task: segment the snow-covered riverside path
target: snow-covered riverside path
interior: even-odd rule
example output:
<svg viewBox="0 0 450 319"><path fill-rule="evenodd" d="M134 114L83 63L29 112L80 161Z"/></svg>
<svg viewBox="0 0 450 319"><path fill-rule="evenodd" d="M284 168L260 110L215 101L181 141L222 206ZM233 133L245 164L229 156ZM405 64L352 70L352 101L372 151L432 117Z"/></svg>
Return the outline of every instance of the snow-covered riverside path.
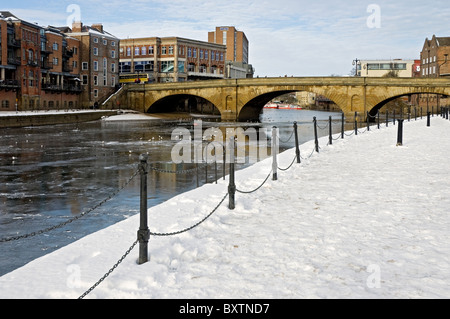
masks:
<svg viewBox="0 0 450 319"><path fill-rule="evenodd" d="M236 208L229 211L227 198L207 220L191 230L175 236L151 236L149 243L150 262L137 265L138 247L134 248L118 267L84 298L188 298L243 298L450 298L450 175L448 156L450 149L450 121L436 116L431 118L431 127L426 127L426 119L403 123L403 146L396 146L398 125L380 128L372 127L369 132L337 138L332 145L327 145L328 137L320 138L320 152L309 155L314 148L313 141L301 145L302 163L295 163L288 171L278 171L278 180L269 179L259 190L250 194L236 193ZM95 283L119 260L135 241L140 217L136 215L105 229L101 230L0 277L0 298L78 298ZM227 192L228 182L220 180L218 184L209 184L177 196L148 210L150 231L157 233L175 232L197 223L210 213ZM273 161L269 158L236 173L236 185L239 190L251 190L259 186L270 172ZM292 149L278 155L278 167L285 168L292 162L296 150Z"/></svg>

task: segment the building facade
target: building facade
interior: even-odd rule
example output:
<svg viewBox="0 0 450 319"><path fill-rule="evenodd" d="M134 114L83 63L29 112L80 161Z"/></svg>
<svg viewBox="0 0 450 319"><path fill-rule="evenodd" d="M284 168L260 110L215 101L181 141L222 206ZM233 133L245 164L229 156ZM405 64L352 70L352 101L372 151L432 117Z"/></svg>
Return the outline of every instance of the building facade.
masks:
<svg viewBox="0 0 450 319"><path fill-rule="evenodd" d="M208 32L208 42L225 45L227 49L226 60L226 71L225 78L252 78L254 73L254 69L249 63L249 42L244 32L238 30L232 26L223 26L221 27L216 27L214 31Z"/></svg>
<svg viewBox="0 0 450 319"><path fill-rule="evenodd" d="M9 12L0 12L0 99L0 110L4 111L21 110L58 109L78 107L81 90L79 84L76 80L79 76L78 64L79 40L69 38L56 29L51 27L46 28L21 20Z"/></svg>
<svg viewBox="0 0 450 319"><path fill-rule="evenodd" d="M421 77L450 77L450 62L449 58L450 52L450 37L436 37L434 34L431 39L426 38L421 53L420 51ZM450 99L446 96L431 94L421 94L419 98L420 106L430 109L431 107L438 108L442 106L450 106Z"/></svg>
<svg viewBox="0 0 450 319"><path fill-rule="evenodd" d="M155 37L148 38L122 39L120 43L119 58L120 56L119 69L122 83L138 80L153 83L178 82L208 79L224 79L226 46L200 41L175 37L167 37L163 38Z"/></svg>
<svg viewBox="0 0 450 319"><path fill-rule="evenodd" d="M67 27L60 28L68 37L77 39L80 43L80 56L79 60L80 80L82 90L81 99L82 108L92 107L96 108L118 89L119 81L119 52L120 40L116 37L104 30L102 24L94 24L91 26L86 26L79 22L74 22L71 29Z"/></svg>
<svg viewBox="0 0 450 319"><path fill-rule="evenodd" d="M417 60L409 60L395 59L393 60L362 60L358 62L357 71L358 76L367 77L381 77L385 76L408 77L413 77L417 69L414 65L417 65Z"/></svg>

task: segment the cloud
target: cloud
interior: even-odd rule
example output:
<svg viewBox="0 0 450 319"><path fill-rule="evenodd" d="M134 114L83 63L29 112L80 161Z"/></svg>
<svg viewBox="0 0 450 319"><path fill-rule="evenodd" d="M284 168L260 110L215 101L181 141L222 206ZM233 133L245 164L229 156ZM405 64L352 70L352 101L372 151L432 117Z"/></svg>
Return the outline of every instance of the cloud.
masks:
<svg viewBox="0 0 450 319"><path fill-rule="evenodd" d="M134 37L175 36L206 41L208 31L213 31L216 26L232 25L245 32L250 44L250 62L255 67L257 75L264 76L349 74L353 59L417 58L426 37L430 38L434 34L441 36L449 36L448 23L450 16L447 1L439 0L433 1L433 5L417 0L399 0L395 1L379 0L321 0L250 0L246 1L236 0L221 1L211 0L129 0L125 3L118 0L80 0L76 2L81 8L82 21L86 24L103 23L106 30L120 38ZM23 19L45 25L52 24L59 25L64 24L68 15L66 8L73 1L54 1L51 5L52 10L48 13L35 4L30 6L30 1L22 0L23 8L28 3L29 9L10 10ZM381 9L381 28L368 28L367 19L371 13L367 11L369 4L374 4Z"/></svg>

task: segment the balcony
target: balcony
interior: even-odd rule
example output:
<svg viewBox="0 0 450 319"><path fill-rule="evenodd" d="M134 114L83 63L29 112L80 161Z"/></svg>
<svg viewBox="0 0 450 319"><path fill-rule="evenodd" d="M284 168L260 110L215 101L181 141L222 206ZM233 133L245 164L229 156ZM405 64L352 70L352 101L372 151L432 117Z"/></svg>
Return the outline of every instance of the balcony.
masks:
<svg viewBox="0 0 450 319"><path fill-rule="evenodd" d="M30 66L35 67L39 66L39 64L37 60L27 60L27 65Z"/></svg>
<svg viewBox="0 0 450 319"><path fill-rule="evenodd" d="M20 85L19 81L10 79L6 79L4 80L0 80L0 90L4 90L3 89L7 91L12 90L16 90L20 89Z"/></svg>
<svg viewBox="0 0 450 319"><path fill-rule="evenodd" d="M53 63L51 62L45 61L41 61L41 69L48 70L53 68Z"/></svg>
<svg viewBox="0 0 450 319"><path fill-rule="evenodd" d="M12 38L8 38L7 41L7 45L11 47L13 47L20 48L21 46L21 40L19 40Z"/></svg>
<svg viewBox="0 0 450 319"><path fill-rule="evenodd" d="M21 64L21 58L19 57L8 57L7 62L8 60L8 64L20 66Z"/></svg>
<svg viewBox="0 0 450 319"><path fill-rule="evenodd" d="M63 57L72 58L74 54L74 50L73 49L63 48Z"/></svg>
<svg viewBox="0 0 450 319"><path fill-rule="evenodd" d="M82 90L79 86L67 84L63 85L50 84L48 83L43 83L41 86L42 90L47 91L51 93L62 93L79 94L83 91Z"/></svg>

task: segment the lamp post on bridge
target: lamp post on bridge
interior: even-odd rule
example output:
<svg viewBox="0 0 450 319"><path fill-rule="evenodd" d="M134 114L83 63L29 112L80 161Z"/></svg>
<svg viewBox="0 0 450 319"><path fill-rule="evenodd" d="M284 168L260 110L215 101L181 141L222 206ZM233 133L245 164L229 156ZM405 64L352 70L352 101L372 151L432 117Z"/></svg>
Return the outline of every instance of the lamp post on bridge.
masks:
<svg viewBox="0 0 450 319"><path fill-rule="evenodd" d="M355 67L355 76L358 76L358 65L360 65L361 60L360 60L356 58L357 59L353 60L353 64Z"/></svg>

